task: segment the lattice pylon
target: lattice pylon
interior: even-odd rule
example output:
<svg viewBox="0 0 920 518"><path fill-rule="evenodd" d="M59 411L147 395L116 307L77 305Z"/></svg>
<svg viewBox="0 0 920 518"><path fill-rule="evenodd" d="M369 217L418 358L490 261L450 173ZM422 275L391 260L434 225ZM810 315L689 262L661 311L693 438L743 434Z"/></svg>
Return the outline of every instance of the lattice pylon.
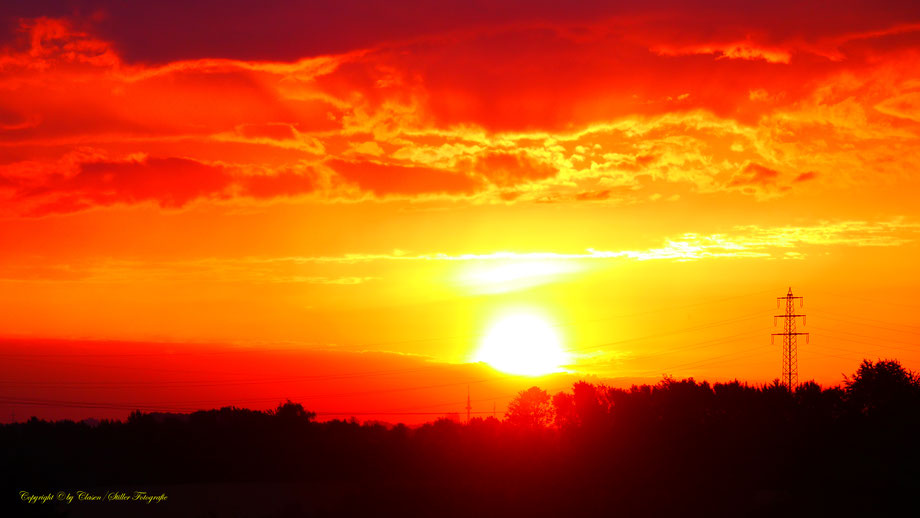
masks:
<svg viewBox="0 0 920 518"><path fill-rule="evenodd" d="M801 308L804 303L804 297L794 297L790 287L785 297L777 297L777 307L780 307L780 301L785 301L785 315L774 315L774 325L776 325L776 318L784 318L784 328L782 333L772 333L771 342L775 336L783 336L783 358L781 382L792 392L798 384L797 351L797 336L802 335L806 336L806 344L809 339L809 333L796 332L796 317L802 317L804 326L806 314L795 314L794 305L794 300L799 299Z"/></svg>

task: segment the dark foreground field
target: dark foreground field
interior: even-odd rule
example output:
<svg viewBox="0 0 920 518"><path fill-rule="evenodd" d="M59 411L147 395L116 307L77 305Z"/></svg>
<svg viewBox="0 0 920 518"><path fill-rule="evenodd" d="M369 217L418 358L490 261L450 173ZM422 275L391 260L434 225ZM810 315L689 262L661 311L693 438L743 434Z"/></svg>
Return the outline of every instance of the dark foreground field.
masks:
<svg viewBox="0 0 920 518"><path fill-rule="evenodd" d="M920 380L894 362L865 363L843 386L824 389L807 383L792 393L777 384L754 388L740 383L714 384L666 379L657 385L621 390L580 383L570 392L550 396L535 388L520 394L505 421L474 419L466 425L443 419L414 429L340 421L319 423L298 404L286 403L271 413L229 408L184 415L133 414L127 422L104 422L98 425L33 420L0 428L5 516L183 516L206 517L407 516L851 516L917 515L920 481ZM135 491L167 498L158 502L132 499ZM50 496L48 503L28 503L24 498ZM79 490L101 500L81 501Z"/></svg>

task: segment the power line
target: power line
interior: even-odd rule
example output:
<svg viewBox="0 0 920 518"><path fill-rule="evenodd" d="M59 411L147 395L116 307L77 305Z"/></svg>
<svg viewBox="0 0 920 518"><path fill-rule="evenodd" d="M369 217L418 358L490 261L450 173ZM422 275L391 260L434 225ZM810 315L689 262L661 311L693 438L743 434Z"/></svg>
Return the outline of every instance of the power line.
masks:
<svg viewBox="0 0 920 518"><path fill-rule="evenodd" d="M825 292L829 295L840 298L847 298L860 301L893 306L909 308L914 309L920 309L920 306L916 305L892 302L887 300L880 300L846 294L840 294Z"/></svg>
<svg viewBox="0 0 920 518"><path fill-rule="evenodd" d="M869 346L884 350L891 349L899 350L909 352L919 352L916 350L895 347L893 346L880 345L877 343L868 342L863 340L860 340L827 334L828 336L837 340L845 341Z"/></svg>
<svg viewBox="0 0 920 518"><path fill-rule="evenodd" d="M758 311L756 313L740 317L736 317L688 327L639 337L607 342L590 346L568 349L567 352L572 352L588 350L614 345L618 345L679 334L692 331L696 331L743 321L753 319L763 315L764 311Z"/></svg>
<svg viewBox="0 0 920 518"><path fill-rule="evenodd" d="M738 350L722 355L672 366L667 368L661 369L643 371L643 373L651 373L655 372L660 373L662 372L667 373L674 370L687 367L700 367L723 363L725 359L740 353L763 350L771 346L767 345L760 345L748 349ZM731 361L749 358L761 354L760 353L750 354L735 358L731 358L726 361Z"/></svg>
<svg viewBox="0 0 920 518"><path fill-rule="evenodd" d="M892 323L864 317L842 314L818 310L817 312L825 319L855 325L869 327L891 331L897 333L902 333L912 335L920 335L920 331L908 330L891 327L891 325L908 327L912 327L908 324L904 324ZM860 319L877 323L873 324L856 321ZM837 315L841 318L835 318L826 314ZM877 325L880 323L890 325Z"/></svg>
<svg viewBox="0 0 920 518"><path fill-rule="evenodd" d="M684 352L697 349L703 346L719 345L725 343L735 342L737 338L753 336L762 332L762 330L751 330L732 335L715 338L695 343L668 349L654 353L633 357L633 360L653 358L672 354L678 352ZM765 330L770 328L761 328Z"/></svg>
<svg viewBox="0 0 920 518"><path fill-rule="evenodd" d="M910 346L916 346L916 343L912 342L908 342L887 338L881 338L877 336L870 336L843 330L831 329L815 326L812 327L815 329L824 331L828 333L842 333L848 335L870 339L884 340L886 342L890 342ZM894 349L905 350L915 352L920 352L920 349L916 348L910 349L901 348L885 345L883 346ZM878 344L881 346L884 344Z"/></svg>

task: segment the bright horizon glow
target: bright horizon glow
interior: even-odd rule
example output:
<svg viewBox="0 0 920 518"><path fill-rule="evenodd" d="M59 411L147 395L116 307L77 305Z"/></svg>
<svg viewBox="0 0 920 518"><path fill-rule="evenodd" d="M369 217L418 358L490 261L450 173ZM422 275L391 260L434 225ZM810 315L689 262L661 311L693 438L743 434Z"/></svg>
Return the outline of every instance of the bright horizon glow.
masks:
<svg viewBox="0 0 920 518"><path fill-rule="evenodd" d="M477 265L465 271L461 278L461 282L476 293L503 293L535 286L558 280L562 276L573 272L578 269L576 265L558 260L554 261L543 261L527 260L525 261L509 261L498 264L485 264Z"/></svg>
<svg viewBox="0 0 920 518"><path fill-rule="evenodd" d="M660 1L636 3L625 11L600 2L526 4L500 1L486 12L471 3L427 6L287 2L275 9L233 6L234 16L215 16L211 8L181 9L171 3L87 0L75 11L68 2L27 2L0 15L0 376L0 421L15 415L62 418L123 418L131 409L266 405L302 395L313 411L422 423L439 411L462 412L468 391L478 413L533 385L556 392L585 376L618 389L673 378L766 384L781 374L782 344L770 344L777 295L803 296L812 340L797 350L799 378L833 387L865 359L896 358L919 371L920 208L920 84L920 12L891 2L842 9L831 3L770 2L727 9L695 9ZM539 320L506 332L514 337L550 326L548 345L486 342L515 313ZM508 372L565 371L540 378L504 374Z"/></svg>
<svg viewBox="0 0 920 518"><path fill-rule="evenodd" d="M482 342L473 361L487 363L496 369L512 374L536 376L564 371L562 367L570 362L570 357L564 350L560 339L554 328L542 317L529 313L516 313L502 317L492 325Z"/></svg>

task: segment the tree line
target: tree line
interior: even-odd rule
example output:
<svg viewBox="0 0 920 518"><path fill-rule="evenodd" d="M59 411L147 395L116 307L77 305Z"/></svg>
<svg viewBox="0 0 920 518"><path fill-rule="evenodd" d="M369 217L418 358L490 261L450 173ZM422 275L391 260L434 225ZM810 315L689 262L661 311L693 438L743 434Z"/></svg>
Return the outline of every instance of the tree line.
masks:
<svg viewBox="0 0 920 518"><path fill-rule="evenodd" d="M415 428L342 420L321 422L299 403L287 402L268 412L229 407L183 415L134 412L126 421L103 421L95 426L69 421L49 422L37 419L0 426L0 453L6 496L28 487L32 491L69 487L181 486L185 484L215 484L300 483L325 490L280 512L257 508L239 516L333 516L373 514L399 516L597 516L729 515L738 516L879 514L907 505L917 513L916 495L920 487L920 378L894 360L866 361L838 387L822 387L810 381L790 390L777 382L759 386L739 382L713 383L666 377L658 383L622 389L582 382L554 395L535 387L521 392L510 404L504 419L472 418L467 424L444 418ZM170 515L181 516L182 502L173 500Z"/></svg>

